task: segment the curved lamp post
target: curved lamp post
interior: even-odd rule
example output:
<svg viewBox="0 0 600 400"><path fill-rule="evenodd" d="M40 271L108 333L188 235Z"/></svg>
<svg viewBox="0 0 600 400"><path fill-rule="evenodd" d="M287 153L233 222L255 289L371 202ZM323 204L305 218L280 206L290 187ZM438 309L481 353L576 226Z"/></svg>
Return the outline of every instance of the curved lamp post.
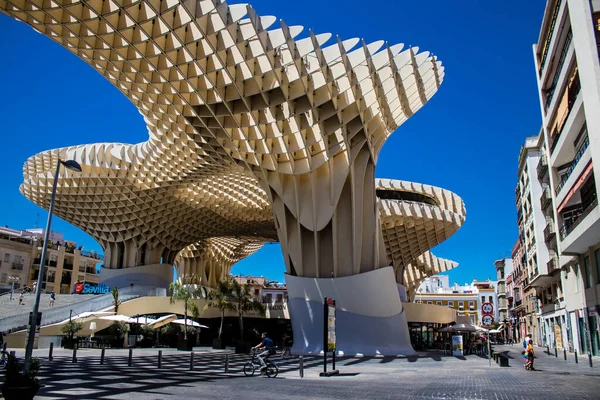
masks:
<svg viewBox="0 0 600 400"><path fill-rule="evenodd" d="M44 271L45 267L45 262L50 231L53 210L55 199L60 168L61 165L70 170L77 172L81 172L82 168L76 161L72 160L63 161L59 159L57 163L54 179L52 192L48 214L47 222L44 234L44 238L41 257L34 303L30 321L29 322L29 330L27 340L25 356L25 369L28 373L32 355L34 339L37 328L37 323Z"/></svg>

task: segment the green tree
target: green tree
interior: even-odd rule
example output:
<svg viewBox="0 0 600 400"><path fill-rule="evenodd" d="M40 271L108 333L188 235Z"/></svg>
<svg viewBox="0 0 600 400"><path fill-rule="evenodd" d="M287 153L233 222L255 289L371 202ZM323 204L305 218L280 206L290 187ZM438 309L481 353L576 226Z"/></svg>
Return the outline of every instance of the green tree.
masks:
<svg viewBox="0 0 600 400"><path fill-rule="evenodd" d="M61 327L61 332L66 335L67 335L70 341L72 342L75 334L81 330L83 329L83 323L70 320L66 324Z"/></svg>
<svg viewBox="0 0 600 400"><path fill-rule="evenodd" d="M244 332L243 327L243 317L247 312L254 311L258 312L261 316L265 316L265 308L262 303L254 299L252 293L252 287L246 283L242 285L235 280L232 280L230 286L230 299L237 307L239 320L240 336L240 340L243 340L243 336Z"/></svg>
<svg viewBox="0 0 600 400"><path fill-rule="evenodd" d="M198 318L200 313L197 305L194 299L202 298L206 297L206 292L204 288L196 288L190 285L183 285L178 282L174 282L170 284L169 290L171 294L170 299L171 305L177 301L184 301L184 316L185 320L184 323L185 327L184 332L184 340L187 340L187 329L188 309L191 311L194 318Z"/></svg>
<svg viewBox="0 0 600 400"><path fill-rule="evenodd" d="M114 287L113 287L111 291L111 293L113 297L113 304L115 312L115 314L118 314L118 309L122 302L121 301L119 298L119 292L118 288Z"/></svg>
<svg viewBox="0 0 600 400"><path fill-rule="evenodd" d="M222 339L221 338L223 327L225 311L228 310L235 311L235 306L230 303L231 286L228 280L224 280L217 283L217 288L212 290L208 292L208 298L209 302L205 305L204 310L208 309L209 307L213 307L219 309L221 313L221 321L218 335L218 339Z"/></svg>

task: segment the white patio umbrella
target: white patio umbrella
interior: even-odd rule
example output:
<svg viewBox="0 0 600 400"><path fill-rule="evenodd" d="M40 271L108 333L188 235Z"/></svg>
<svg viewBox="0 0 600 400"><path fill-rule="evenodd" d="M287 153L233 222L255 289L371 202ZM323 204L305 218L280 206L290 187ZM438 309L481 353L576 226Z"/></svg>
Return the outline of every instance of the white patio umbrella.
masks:
<svg viewBox="0 0 600 400"><path fill-rule="evenodd" d="M189 326L201 328L208 328L208 326L203 325L195 321L188 319L187 320L187 326ZM170 322L182 325L186 325L186 320L184 319L178 319Z"/></svg>
<svg viewBox="0 0 600 400"><path fill-rule="evenodd" d="M102 316L97 319L105 320L122 322L131 323L131 318L127 316L123 315L120 315L116 314L118 315L114 315Z"/></svg>
<svg viewBox="0 0 600 400"><path fill-rule="evenodd" d="M173 321L177 319L177 318L176 314L170 314L159 318L152 323L148 324L151 328L156 329L168 324Z"/></svg>
<svg viewBox="0 0 600 400"><path fill-rule="evenodd" d="M67 323L70 321L78 322L82 323L89 322L96 319L105 316L112 315L115 313L111 312L85 312L80 314L72 316L72 317L63 321L57 324L61 325Z"/></svg>
<svg viewBox="0 0 600 400"><path fill-rule="evenodd" d="M475 326L475 327L477 330L477 332L489 332L489 330L485 328L479 326Z"/></svg>

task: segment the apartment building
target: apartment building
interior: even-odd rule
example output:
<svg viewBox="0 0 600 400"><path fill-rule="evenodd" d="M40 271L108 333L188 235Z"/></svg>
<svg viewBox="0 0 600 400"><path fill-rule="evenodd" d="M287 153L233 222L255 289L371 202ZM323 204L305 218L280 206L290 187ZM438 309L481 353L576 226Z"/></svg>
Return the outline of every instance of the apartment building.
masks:
<svg viewBox="0 0 600 400"><path fill-rule="evenodd" d="M450 287L447 275L436 275L425 279L420 285L415 296L414 302L416 303L437 305L451 308L456 310L456 316L466 316L472 325L488 325L490 326L498 320L497 309L497 298L495 290L496 282L490 280L486 281L474 281L470 284L461 285L455 284ZM482 321L483 314L480 307L485 303L491 303L493 319Z"/></svg>
<svg viewBox="0 0 600 400"><path fill-rule="evenodd" d="M494 262L497 274L497 285L496 292L498 299L498 314L499 322L506 323L508 318L508 310L507 295L506 280L507 276L511 274L513 270L512 259L510 258L504 258Z"/></svg>
<svg viewBox="0 0 600 400"><path fill-rule="evenodd" d="M65 240L61 233L52 232L49 238L48 249L42 287L43 292L49 293L53 290L57 293L70 294L76 282L98 285L99 280L96 267L102 262L101 256L94 252L88 252L77 246L75 242ZM26 286L31 287L38 277L41 258L44 229L16 230L5 227L0 229L0 285L6 288L11 286L15 280L15 288Z"/></svg>
<svg viewBox="0 0 600 400"><path fill-rule="evenodd" d="M546 262L545 275L539 283L538 296L542 304L540 317L544 332L543 339L548 345L600 355L599 323L600 299L600 213L597 190L600 173L596 171L600 163L600 68L598 48L600 41L600 0L552 0L547 3L538 41L533 47L534 59L543 124L543 133L547 157L540 157L538 172L549 188L539 202L549 208L546 212L547 223L545 239L553 254ZM539 267L543 267L543 260L538 260Z"/></svg>

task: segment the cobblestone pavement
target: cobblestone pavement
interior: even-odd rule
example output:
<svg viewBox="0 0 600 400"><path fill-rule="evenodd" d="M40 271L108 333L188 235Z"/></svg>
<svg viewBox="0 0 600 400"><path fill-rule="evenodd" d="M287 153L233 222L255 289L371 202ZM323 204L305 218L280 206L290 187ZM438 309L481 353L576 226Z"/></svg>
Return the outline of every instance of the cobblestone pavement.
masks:
<svg viewBox="0 0 600 400"><path fill-rule="evenodd" d="M159 399L174 398L233 399L477 399L600 399L600 364L590 368L586 356L576 365L573 359L550 356L537 349L536 371L524 371L519 345L494 348L510 357L510 367L503 368L483 357L475 355L457 358L433 352L421 353L416 357L343 358L336 363L341 376L320 378L318 373L322 371L321 357L304 357L304 378L299 377L299 359L284 360L276 356L271 359L279 365L280 375L274 380L263 376L245 377L242 372L243 364L249 360L248 356L231 354L227 351L214 351L202 348L194 352L194 370L190 371L190 353L164 349L161 370L157 365L157 349L134 349L132 367L128 366L128 350L106 350L105 365L100 365L100 350L78 350L78 363L72 363L72 352L63 349L56 350L54 360L47 361L47 351L36 350L35 355L41 358L43 365L40 375L44 385L36 399ZM229 371L225 373L225 354L229 354Z"/></svg>

